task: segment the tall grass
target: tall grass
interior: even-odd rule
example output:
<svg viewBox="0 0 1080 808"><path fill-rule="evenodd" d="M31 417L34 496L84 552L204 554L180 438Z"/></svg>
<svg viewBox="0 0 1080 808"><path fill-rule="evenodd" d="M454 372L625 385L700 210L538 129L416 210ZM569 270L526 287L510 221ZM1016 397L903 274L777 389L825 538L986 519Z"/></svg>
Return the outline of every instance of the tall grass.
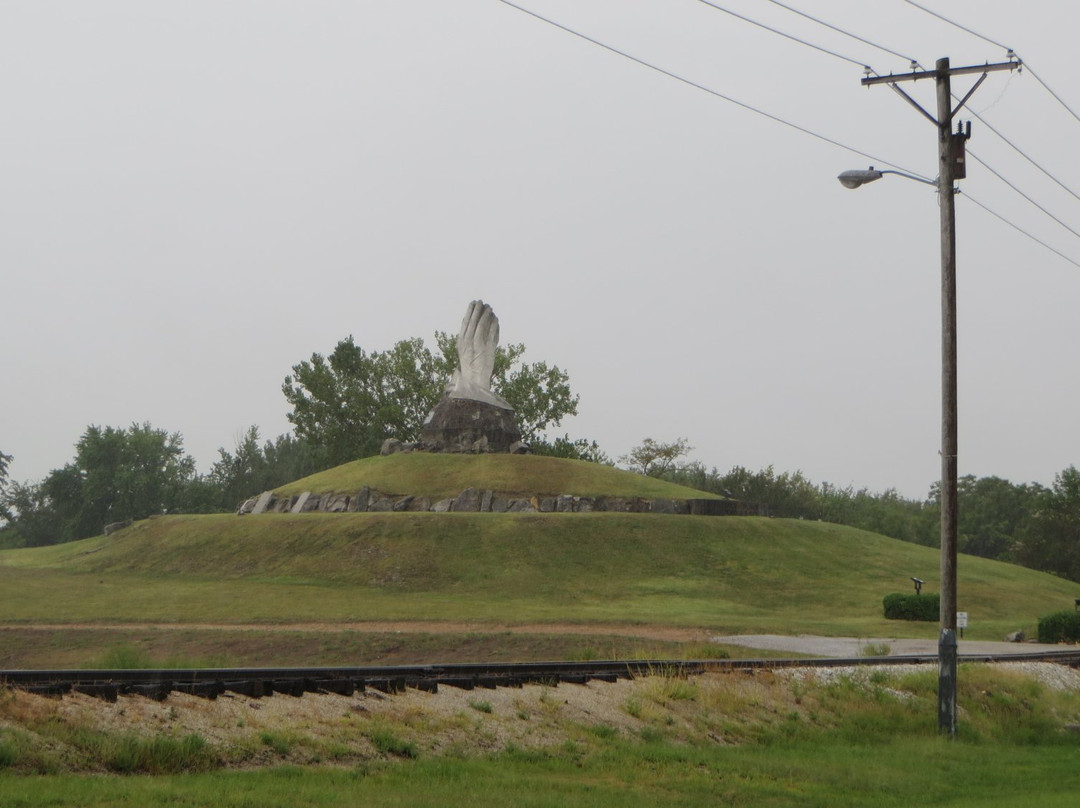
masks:
<svg viewBox="0 0 1080 808"><path fill-rule="evenodd" d="M146 738L129 734L109 739L100 753L110 770L123 774L143 773L148 774L165 774L194 771L203 771L213 767L216 757L208 747L205 740L200 735L190 734L180 738L161 736Z"/></svg>

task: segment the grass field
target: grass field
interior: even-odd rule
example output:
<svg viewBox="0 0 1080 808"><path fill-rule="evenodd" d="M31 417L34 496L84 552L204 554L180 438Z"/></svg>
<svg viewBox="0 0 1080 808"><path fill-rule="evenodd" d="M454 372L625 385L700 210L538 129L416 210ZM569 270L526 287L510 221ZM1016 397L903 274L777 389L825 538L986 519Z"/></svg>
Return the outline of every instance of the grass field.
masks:
<svg viewBox="0 0 1080 808"><path fill-rule="evenodd" d="M174 516L147 520L117 534L57 546L0 552L0 608L5 624L114 622L253 623L440 619L478 623L606 623L701 627L724 633L809 633L860 636L935 636L935 626L883 620L881 597L908 588L911 574L927 580L926 591L936 590L938 551L831 524L746 517L703 517L618 514L416 514L412 513L233 516ZM1031 631L1038 616L1071 606L1080 585L1018 567L973 557L960 557L958 605L972 616L969 637L995 639L1020 627Z"/></svg>
<svg viewBox="0 0 1080 808"><path fill-rule="evenodd" d="M594 463L528 455L485 454L478 455L411 453L361 459L296 481L275 490L280 494L354 492L365 486L390 494L409 494L437 499L452 497L468 488L520 495L553 495L600 496L685 499L690 498L718 498L714 495L653 478Z"/></svg>
<svg viewBox="0 0 1080 808"><path fill-rule="evenodd" d="M606 633L601 626L576 635L545 626L488 631L467 629L447 630L442 624L429 631L406 625L406 630L375 627L364 630L351 625L310 627L287 624L238 627L158 626L75 627L65 626L9 626L0 628L0 669L167 668L358 666L563 660L758 658L797 655L721 645L694 638L668 639L641 636L632 626L621 634Z"/></svg>
<svg viewBox="0 0 1080 808"><path fill-rule="evenodd" d="M0 667L81 667L121 644L139 649L157 664L186 660L194 665L379 664L556 658L569 659L684 656L710 634L765 633L936 638L936 624L885 621L880 604L885 593L906 590L910 574L926 579L926 591L936 590L937 551L830 524L745 517L702 517L617 514L376 514L172 516L144 521L116 534L58 546L0 552ZM1071 606L1080 585L1029 570L973 557L960 557L959 606L972 616L967 638L995 640L1022 627L1032 637L1038 616ZM682 642L656 641L658 626L696 634ZM427 621L446 624L414 629L402 625ZM566 626L579 627L594 637L569 633ZM529 634L513 631L529 623Z"/></svg>

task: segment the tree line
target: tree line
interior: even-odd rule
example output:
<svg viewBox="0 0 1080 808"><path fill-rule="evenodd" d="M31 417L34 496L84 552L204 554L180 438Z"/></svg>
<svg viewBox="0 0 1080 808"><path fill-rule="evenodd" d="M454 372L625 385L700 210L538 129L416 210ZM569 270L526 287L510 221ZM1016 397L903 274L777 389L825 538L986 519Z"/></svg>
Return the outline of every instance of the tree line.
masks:
<svg viewBox="0 0 1080 808"><path fill-rule="evenodd" d="M996 476L980 477L966 475L958 479L958 550L963 553L1017 564L1080 581L1080 472L1072 465L1056 475L1050 488L1036 483L1017 484ZM670 465L656 475L680 484L761 505L771 516L834 522L931 547L940 547L940 483L934 483L924 499L903 498L894 488L879 492L812 482L799 471L777 473L772 466L756 472L737 466L724 473L693 462Z"/></svg>
<svg viewBox="0 0 1080 808"><path fill-rule="evenodd" d="M230 451L222 447L208 474L197 473L194 459L185 453L182 435L142 423L124 427L90 425L76 443L74 459L36 483L10 480L11 456L0 451L0 547L40 546L99 535L108 523L142 519L155 514L229 512L250 496L345 462L377 454L386 439L418 440L423 420L441 398L457 361L455 338L436 331L434 352L420 338L400 341L387 351L364 351L351 337L341 340L327 357L317 353L292 367L282 386L294 432L263 441L256 426L250 426ZM497 348L492 388L514 407L525 439L536 453L599 461L607 460L595 442L567 437L548 439L546 431L577 411L578 398L571 390L567 372L545 362L525 363L522 343Z"/></svg>
<svg viewBox="0 0 1080 808"><path fill-rule="evenodd" d="M403 340L386 351L364 351L349 336L326 357L317 353L292 367L282 386L294 432L264 441L257 426L250 426L230 451L222 447L208 473L200 474L184 450L182 435L142 423L124 428L89 426L75 445L74 459L36 483L10 479L11 456L0 451L0 547L39 546L99 535L106 524L158 514L229 512L250 496L347 461L377 454L385 438L417 439L424 416L438 403L455 363L454 338L437 331L434 352L420 339ZM813 482L800 472L778 472L771 466L755 472L736 465L726 472L684 459L692 449L685 437L666 443L647 438L618 461L631 470L762 506L771 516L835 522L934 548L940 543L940 498L936 483L922 499L905 498L893 489L880 492ZM958 481L958 544L961 552L1023 565L1080 581L1080 471L1070 465L1047 488L1036 483L1017 484L1001 478L965 476ZM492 388L514 406L534 453L615 465L594 440L547 435L565 416L576 414L578 401L563 370L546 362L524 363L524 344L498 348Z"/></svg>
<svg viewBox="0 0 1080 808"><path fill-rule="evenodd" d="M771 466L755 472L737 465L726 472L682 459L693 449L685 437L667 443L647 438L619 461L630 469L683 485L758 505L773 517L817 520L846 525L929 547L940 547L940 483L933 483L924 499L905 498L894 489L878 492L811 481L800 471L779 473ZM982 477L964 476L958 480L958 550L963 553L1009 562L1080 581L1080 471L1071 466L1057 474L1050 488L1034 483L1017 484L995 476Z"/></svg>

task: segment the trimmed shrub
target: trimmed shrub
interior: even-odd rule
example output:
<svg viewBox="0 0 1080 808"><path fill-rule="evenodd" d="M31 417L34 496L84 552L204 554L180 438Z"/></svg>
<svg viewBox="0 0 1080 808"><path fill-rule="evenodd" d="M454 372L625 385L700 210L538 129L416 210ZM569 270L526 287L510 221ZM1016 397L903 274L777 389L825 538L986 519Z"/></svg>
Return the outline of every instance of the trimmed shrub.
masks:
<svg viewBox="0 0 1080 808"><path fill-rule="evenodd" d="M1071 610L1058 612L1039 618L1038 623L1038 642L1050 644L1064 642L1080 642L1080 611Z"/></svg>
<svg viewBox="0 0 1080 808"><path fill-rule="evenodd" d="M883 602L885 619L933 622L938 621L940 609L940 598L939 594L923 595L893 593L885 596Z"/></svg>

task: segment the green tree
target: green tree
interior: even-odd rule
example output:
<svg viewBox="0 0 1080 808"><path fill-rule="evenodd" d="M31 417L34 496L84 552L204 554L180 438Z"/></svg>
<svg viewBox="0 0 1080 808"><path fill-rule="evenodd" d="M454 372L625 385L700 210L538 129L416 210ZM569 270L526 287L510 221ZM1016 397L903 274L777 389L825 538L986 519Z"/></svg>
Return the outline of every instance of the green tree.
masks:
<svg viewBox="0 0 1080 808"><path fill-rule="evenodd" d="M310 359L293 366L291 375L285 377L282 390L292 410L287 416L298 438L308 443L317 451L324 466L332 466L377 453L385 438L396 436L405 439L418 435L423 419L438 400L441 390L440 382L444 377L436 360L420 339L400 341L390 351L366 353L350 337L339 342L327 359L316 353Z"/></svg>
<svg viewBox="0 0 1080 808"><path fill-rule="evenodd" d="M1080 582L1080 472L1073 465L1056 475L1052 488L1039 491L1033 512L1021 532L1021 537L1015 549L1015 555L1019 563L1032 568L1056 574Z"/></svg>
<svg viewBox="0 0 1080 808"><path fill-rule="evenodd" d="M340 341L328 358L314 353L310 360L294 365L281 390L293 410L286 416L294 426L296 436L316 450L322 466L332 466L377 453L386 437L417 440L424 420L440 400L457 361L455 338L438 331L435 336L438 352L432 353L419 338L397 342L389 351L364 352L351 337ZM491 389L513 406L525 441L542 442L544 429L559 425L563 416L576 414L578 397L571 393L567 373L544 362L529 364L523 362L524 345L511 345L497 348Z"/></svg>
<svg viewBox="0 0 1080 808"><path fill-rule="evenodd" d="M8 521L0 530L0 547L7 548L40 546L67 540L72 537L65 534L61 516L56 511L42 485L12 481L3 492L3 505Z"/></svg>
<svg viewBox="0 0 1080 808"><path fill-rule="evenodd" d="M307 444L291 435L281 435L277 439L260 444L258 426L251 426L237 443L232 454L223 448L219 448L219 459L212 467L208 477L216 492L216 505L223 510L232 509L244 500L263 491L276 488L283 484L308 475L318 470L313 453Z"/></svg>
<svg viewBox="0 0 1080 808"><path fill-rule="evenodd" d="M669 443L659 442L647 437L640 445L633 448L629 454L621 456L619 460L631 470L650 476L662 476L666 473L675 470L678 459L688 454L692 449L685 438L678 438L674 441Z"/></svg>
<svg viewBox="0 0 1080 808"><path fill-rule="evenodd" d="M0 451L0 520L7 521L10 519L10 514L5 503L5 497L9 479L8 474L9 465L13 457Z"/></svg>
<svg viewBox="0 0 1080 808"><path fill-rule="evenodd" d="M1022 528L1034 509L1042 488L1038 484L1018 485L997 477L976 478L969 474L958 480L958 548L961 552L994 559L1010 559Z"/></svg>
<svg viewBox="0 0 1080 808"><path fill-rule="evenodd" d="M78 537L98 534L106 523L120 520L137 519L178 509L186 486L196 476L194 460L184 454L182 435L154 428L147 422L124 429L90 426L76 445L74 466L82 480L82 505L79 516Z"/></svg>
<svg viewBox="0 0 1080 808"><path fill-rule="evenodd" d="M934 504L902 498L893 488L877 495L865 489L842 488L826 483L818 486L803 475L801 471L777 473L772 465L756 472L737 465L725 473L720 473L715 467L708 471L700 462L681 464L665 472L664 478L687 486L733 498L753 506L759 506L764 513L778 517L813 519L848 525L911 542L932 545L937 539L935 530L939 512Z"/></svg>
<svg viewBox="0 0 1080 808"><path fill-rule="evenodd" d="M583 438L571 439L568 434L550 441L534 442L532 446L533 452L538 455L592 462L613 467L614 463L595 441L589 441Z"/></svg>
<svg viewBox="0 0 1080 808"><path fill-rule="evenodd" d="M28 545L57 543L100 534L107 523L129 519L141 519L153 514L183 510L193 482L197 479L193 460L185 455L179 433L170 434L146 423L125 429L90 426L77 442L74 461L52 471L40 484L14 486L5 499L13 515L12 526Z"/></svg>

